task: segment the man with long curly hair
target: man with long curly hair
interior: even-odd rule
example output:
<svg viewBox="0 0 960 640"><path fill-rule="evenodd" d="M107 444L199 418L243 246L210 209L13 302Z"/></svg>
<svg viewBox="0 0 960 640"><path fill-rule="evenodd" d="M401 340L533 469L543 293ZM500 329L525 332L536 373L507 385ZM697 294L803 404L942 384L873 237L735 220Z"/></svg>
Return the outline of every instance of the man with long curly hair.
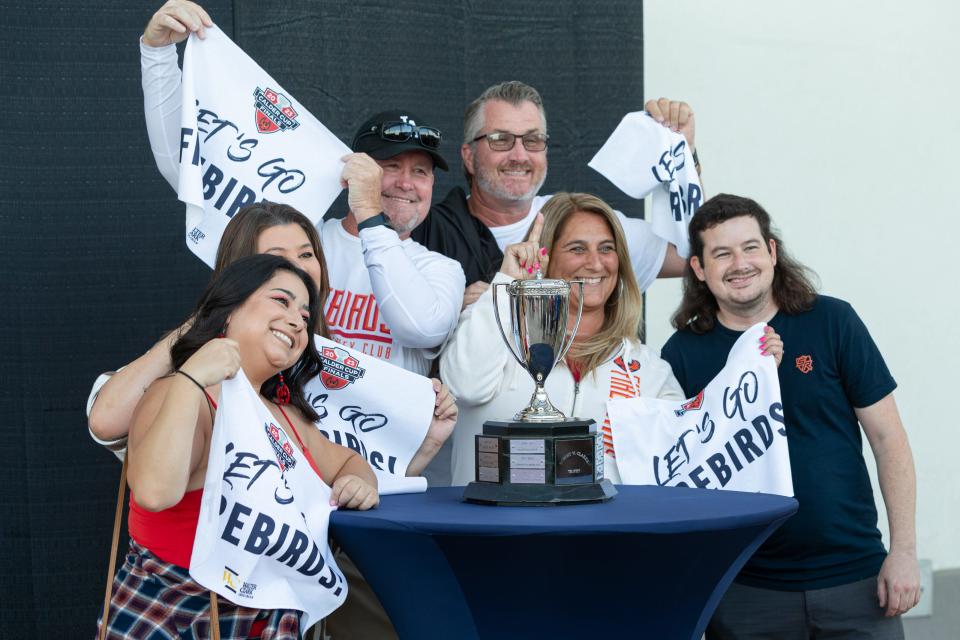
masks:
<svg viewBox="0 0 960 640"><path fill-rule="evenodd" d="M688 397L696 395L723 368L729 351L742 332L760 321L769 324L782 338L784 353L779 371L794 489L800 510L759 548L727 591L708 628L707 639L776 637L786 639L837 637L904 638L900 616L919 601L919 574L915 544L915 470L909 445L894 399L895 382L864 324L847 301L817 294L808 269L788 255L765 210L752 199L722 194L707 201L692 219L689 229L691 255L684 277L683 300L672 321L677 331L661 350ZM861 426L874 453L890 527L890 552L885 551L877 525L877 510L862 450Z"/></svg>

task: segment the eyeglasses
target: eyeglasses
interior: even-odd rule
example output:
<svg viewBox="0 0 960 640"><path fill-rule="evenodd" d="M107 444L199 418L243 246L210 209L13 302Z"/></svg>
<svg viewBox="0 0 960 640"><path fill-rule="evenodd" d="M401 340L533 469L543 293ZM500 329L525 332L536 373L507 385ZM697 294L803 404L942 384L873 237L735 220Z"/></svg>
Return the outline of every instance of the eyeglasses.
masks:
<svg viewBox="0 0 960 640"><path fill-rule="evenodd" d="M382 140L390 142L405 142L414 137L422 147L434 150L439 148L442 138L442 132L435 128L424 126L417 126L407 122L386 122L373 126L370 131L363 133L360 137L371 135L378 135Z"/></svg>
<svg viewBox="0 0 960 640"><path fill-rule="evenodd" d="M537 152L545 150L549 136L547 134L534 132L521 135L507 132L494 132L481 135L473 139L473 143L486 138L489 148L494 151L508 151L513 149L517 138L521 139L524 149L533 152Z"/></svg>

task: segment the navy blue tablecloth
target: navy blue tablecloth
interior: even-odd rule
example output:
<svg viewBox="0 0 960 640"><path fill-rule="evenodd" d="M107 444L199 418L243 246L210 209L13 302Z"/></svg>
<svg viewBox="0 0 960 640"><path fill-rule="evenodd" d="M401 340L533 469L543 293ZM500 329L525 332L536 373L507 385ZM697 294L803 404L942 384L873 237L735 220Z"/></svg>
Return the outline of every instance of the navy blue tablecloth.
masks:
<svg viewBox="0 0 960 640"><path fill-rule="evenodd" d="M331 516L331 532L375 590L402 638L518 638L617 637L698 640L725 589L755 549L798 507L795 499L769 495L696 489L620 486L618 496L605 504L552 507L495 507L461 502L462 488L436 488L422 494L386 496L377 509L368 512L338 511Z"/></svg>

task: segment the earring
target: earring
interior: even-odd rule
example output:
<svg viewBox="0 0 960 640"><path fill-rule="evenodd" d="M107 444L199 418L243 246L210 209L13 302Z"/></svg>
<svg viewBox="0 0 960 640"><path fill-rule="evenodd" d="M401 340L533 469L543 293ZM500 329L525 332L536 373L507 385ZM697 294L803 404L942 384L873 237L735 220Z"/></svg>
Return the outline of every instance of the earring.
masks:
<svg viewBox="0 0 960 640"><path fill-rule="evenodd" d="M282 405L290 404L291 394L289 388L286 384L282 372L279 375L279 380L275 392L275 397L277 404Z"/></svg>

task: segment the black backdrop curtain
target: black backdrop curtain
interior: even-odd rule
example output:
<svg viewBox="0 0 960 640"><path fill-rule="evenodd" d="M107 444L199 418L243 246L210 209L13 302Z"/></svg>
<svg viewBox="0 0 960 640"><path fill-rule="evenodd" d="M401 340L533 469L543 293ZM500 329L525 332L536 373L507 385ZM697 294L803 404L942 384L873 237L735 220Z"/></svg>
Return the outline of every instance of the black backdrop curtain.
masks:
<svg viewBox="0 0 960 640"><path fill-rule="evenodd" d="M0 309L2 376L0 472L0 637L92 637L102 592L120 464L86 435L84 404L95 375L135 358L187 314L209 272L184 246L184 208L153 165L143 122L137 38L158 4L112 0L82 4L0 1L0 141L0 262L3 276ZM551 133L550 170L544 191L579 190L596 192L627 212L639 210L585 164L625 112L642 107L642 7L638 1L345 0L276 3L212 0L203 3L219 26L326 125L349 144L354 129L370 113L394 107L411 109L446 132L444 151L452 170L438 176L435 198L462 182L459 149L464 106L489 84L518 78L538 88L545 98ZM330 212L343 214L343 197Z"/></svg>

